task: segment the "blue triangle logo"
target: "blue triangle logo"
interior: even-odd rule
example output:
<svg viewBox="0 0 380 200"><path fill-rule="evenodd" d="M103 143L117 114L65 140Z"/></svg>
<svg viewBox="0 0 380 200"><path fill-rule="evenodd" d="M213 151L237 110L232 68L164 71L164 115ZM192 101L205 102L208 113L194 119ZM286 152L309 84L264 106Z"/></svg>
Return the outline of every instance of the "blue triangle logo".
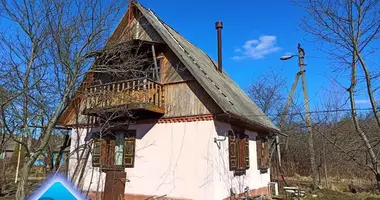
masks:
<svg viewBox="0 0 380 200"><path fill-rule="evenodd" d="M81 193L80 190L76 189L64 176L59 175L55 175L50 178L39 188L35 192L28 200L86 200Z"/></svg>

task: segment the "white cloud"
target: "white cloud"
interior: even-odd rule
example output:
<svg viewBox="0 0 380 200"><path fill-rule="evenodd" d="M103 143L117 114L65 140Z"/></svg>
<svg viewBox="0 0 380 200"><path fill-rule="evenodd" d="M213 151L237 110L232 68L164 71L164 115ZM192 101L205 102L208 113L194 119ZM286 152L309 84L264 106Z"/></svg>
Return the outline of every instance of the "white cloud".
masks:
<svg viewBox="0 0 380 200"><path fill-rule="evenodd" d="M262 36L258 39L250 40L246 41L242 47L234 50L238 53L242 54L240 55L236 55L231 59L238 60L245 58L259 59L263 58L267 55L274 53L280 50L281 48L276 46L276 36L273 36L266 35Z"/></svg>
<svg viewBox="0 0 380 200"><path fill-rule="evenodd" d="M355 103L358 104L370 104L370 100L355 100Z"/></svg>
<svg viewBox="0 0 380 200"><path fill-rule="evenodd" d="M233 56L232 59L235 60L240 60L244 58L240 56L239 56Z"/></svg>
<svg viewBox="0 0 380 200"><path fill-rule="evenodd" d="M360 100L355 100L355 103L358 104L370 104L371 103L369 99L362 99ZM380 99L375 99L375 103L376 102L380 103Z"/></svg>

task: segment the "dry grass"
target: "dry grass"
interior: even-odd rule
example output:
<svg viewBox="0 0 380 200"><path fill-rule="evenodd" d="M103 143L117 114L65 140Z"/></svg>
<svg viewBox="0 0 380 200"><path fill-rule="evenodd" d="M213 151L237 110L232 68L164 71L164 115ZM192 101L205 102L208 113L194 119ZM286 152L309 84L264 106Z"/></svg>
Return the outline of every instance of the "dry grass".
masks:
<svg viewBox="0 0 380 200"><path fill-rule="evenodd" d="M307 177L300 177L294 178L287 178L287 181L290 186L298 186L302 190L306 191L306 197L301 200L380 200L380 196L379 191L374 188L372 183L368 182L363 181L353 180L333 179L329 180L329 188L323 188L315 192L311 193L310 187L311 185L311 179ZM364 192L359 192L355 194L350 192L348 185L353 182L358 191L366 191ZM316 197L312 197L312 193L318 196Z"/></svg>
<svg viewBox="0 0 380 200"><path fill-rule="evenodd" d="M354 194L345 192L334 191L329 189L323 189L316 192L314 193L318 196L316 197L312 197L311 194L309 194L302 200L380 200L380 196L378 195L367 193Z"/></svg>

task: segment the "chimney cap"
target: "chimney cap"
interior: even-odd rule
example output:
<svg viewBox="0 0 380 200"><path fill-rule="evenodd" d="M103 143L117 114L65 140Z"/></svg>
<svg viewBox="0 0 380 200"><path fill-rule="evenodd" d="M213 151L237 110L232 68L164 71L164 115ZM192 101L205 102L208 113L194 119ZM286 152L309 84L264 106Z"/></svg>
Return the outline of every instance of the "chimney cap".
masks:
<svg viewBox="0 0 380 200"><path fill-rule="evenodd" d="M219 21L218 20L215 24L216 29L220 29L218 28L222 29L223 27L223 22Z"/></svg>

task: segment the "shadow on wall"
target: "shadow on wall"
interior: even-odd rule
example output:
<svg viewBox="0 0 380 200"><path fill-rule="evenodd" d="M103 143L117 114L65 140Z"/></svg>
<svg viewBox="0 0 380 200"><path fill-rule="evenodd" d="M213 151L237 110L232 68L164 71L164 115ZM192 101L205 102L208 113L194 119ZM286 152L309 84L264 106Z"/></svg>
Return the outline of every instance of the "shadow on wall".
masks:
<svg viewBox="0 0 380 200"><path fill-rule="evenodd" d="M230 124L220 122L216 121L214 121L215 126L217 134L218 137L216 137L218 141L221 140L225 141L224 140L224 138L227 142L229 131L233 131L233 130ZM257 133L248 131L249 130L245 130L244 134L248 135L248 139L252 141L256 141L257 139Z"/></svg>
<svg viewBox="0 0 380 200"><path fill-rule="evenodd" d="M137 124L139 125L132 124L127 127L129 128L125 128L121 127L119 128L115 127L114 129L119 131L124 129L127 130L136 130L136 139L142 139L152 128L152 127L156 125L158 120L151 124ZM100 131L100 128L92 128L86 133L85 142L86 142L90 141L92 138L92 136ZM138 129L135 127L138 126Z"/></svg>
<svg viewBox="0 0 380 200"><path fill-rule="evenodd" d="M155 126L157 122L156 122L152 124L142 124L138 125L138 129L136 129L136 137L137 139L141 139ZM134 129L134 127L132 128L131 126L131 129Z"/></svg>

